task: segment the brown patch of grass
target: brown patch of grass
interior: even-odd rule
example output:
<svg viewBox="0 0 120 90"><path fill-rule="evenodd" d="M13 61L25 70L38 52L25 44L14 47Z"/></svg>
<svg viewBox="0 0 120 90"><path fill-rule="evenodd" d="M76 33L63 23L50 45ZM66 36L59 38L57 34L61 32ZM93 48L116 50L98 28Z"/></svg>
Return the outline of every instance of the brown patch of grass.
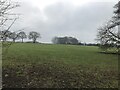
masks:
<svg viewBox="0 0 120 90"><path fill-rule="evenodd" d="M20 65L8 67L3 67L3 88L117 88L118 86L118 73L115 71L109 71L111 70L106 71L100 70L96 67L97 68L89 69L88 67L78 66L75 71L69 67L63 66L65 67L58 67L53 65L49 63L46 63L42 64L38 64Z"/></svg>

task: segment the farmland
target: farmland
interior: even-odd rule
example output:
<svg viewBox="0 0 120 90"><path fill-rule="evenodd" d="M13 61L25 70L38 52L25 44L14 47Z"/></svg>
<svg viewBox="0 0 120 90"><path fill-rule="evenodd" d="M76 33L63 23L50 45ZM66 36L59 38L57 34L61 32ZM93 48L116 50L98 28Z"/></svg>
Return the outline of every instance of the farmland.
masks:
<svg viewBox="0 0 120 90"><path fill-rule="evenodd" d="M101 51L98 47L92 46L69 45L54 45L42 44L22 43L16 43L12 45L11 45L7 52L6 52L3 47L3 58L2 62L3 72L3 87L10 88L10 87L21 88L27 88L25 87L34 88L47 88L45 87L52 88L104 88L117 88L118 86L118 56L114 54L108 54L100 53Z"/></svg>

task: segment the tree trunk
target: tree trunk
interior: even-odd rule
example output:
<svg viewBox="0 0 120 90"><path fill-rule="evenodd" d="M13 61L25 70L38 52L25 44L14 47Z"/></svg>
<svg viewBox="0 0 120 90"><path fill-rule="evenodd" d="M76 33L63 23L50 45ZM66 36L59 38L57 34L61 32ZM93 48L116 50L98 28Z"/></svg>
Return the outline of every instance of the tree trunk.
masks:
<svg viewBox="0 0 120 90"><path fill-rule="evenodd" d="M15 39L13 39L13 42L15 42Z"/></svg>
<svg viewBox="0 0 120 90"><path fill-rule="evenodd" d="M34 43L36 43L36 39L34 37L33 42Z"/></svg>
<svg viewBox="0 0 120 90"><path fill-rule="evenodd" d="M23 42L23 37L22 39L22 44Z"/></svg>

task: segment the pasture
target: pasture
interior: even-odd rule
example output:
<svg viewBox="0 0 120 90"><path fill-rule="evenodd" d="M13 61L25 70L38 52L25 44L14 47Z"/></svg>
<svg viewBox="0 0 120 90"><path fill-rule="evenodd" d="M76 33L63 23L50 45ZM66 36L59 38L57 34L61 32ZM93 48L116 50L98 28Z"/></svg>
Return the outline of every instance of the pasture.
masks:
<svg viewBox="0 0 120 90"><path fill-rule="evenodd" d="M106 54L100 53L101 50L97 47L93 46L89 46L69 45L52 45L42 44L22 43L14 43L8 50L5 54L4 51L5 51L3 48L3 58L2 62L3 70L3 87L10 88L10 87L19 88L23 88L27 87L32 88L83 88L117 88L118 86L118 56L114 54Z"/></svg>

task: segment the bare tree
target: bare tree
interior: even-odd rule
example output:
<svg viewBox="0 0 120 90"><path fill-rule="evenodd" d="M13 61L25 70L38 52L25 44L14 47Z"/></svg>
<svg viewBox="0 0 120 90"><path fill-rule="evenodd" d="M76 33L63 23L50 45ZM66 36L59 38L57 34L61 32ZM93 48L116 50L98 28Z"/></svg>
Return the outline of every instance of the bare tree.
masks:
<svg viewBox="0 0 120 90"><path fill-rule="evenodd" d="M22 43L23 43L23 39L27 38L27 36L25 32L21 31L22 32L18 33L18 37L22 39Z"/></svg>
<svg viewBox="0 0 120 90"><path fill-rule="evenodd" d="M19 38L18 33L14 32L10 34L9 38L13 40L14 43L15 41L15 40Z"/></svg>
<svg viewBox="0 0 120 90"><path fill-rule="evenodd" d="M7 38L9 38L10 34L7 33L10 32L11 27L13 26L15 22L18 18L19 15L14 13L12 13L12 10L17 7L19 7L19 4L16 2L11 1L13 0L0 0L0 33L1 31L0 36L0 40L2 41L6 41ZM5 48L7 49L3 49L5 50L4 53L1 54L5 54L8 49L12 44L12 42L4 42L4 44L3 42L1 46L4 48Z"/></svg>
<svg viewBox="0 0 120 90"><path fill-rule="evenodd" d="M10 13L10 9L11 11L14 7L15 8L19 6L19 4L14 3L10 0L0 0L0 26L1 28L4 24L5 26L5 23L9 20L14 20L16 18L13 18L9 17L14 15L15 16L17 14Z"/></svg>
<svg viewBox="0 0 120 90"><path fill-rule="evenodd" d="M114 7L115 9L114 14L115 14L113 18L115 18L117 21L120 20L120 0Z"/></svg>
<svg viewBox="0 0 120 90"><path fill-rule="evenodd" d="M6 30L2 31L0 31L0 40L4 42L8 39L11 33L10 31Z"/></svg>
<svg viewBox="0 0 120 90"><path fill-rule="evenodd" d="M120 43L120 34L118 30L118 26L120 25L120 1L113 7L115 8L114 15L111 20L107 22L104 26L102 26L99 28L98 29L97 39L100 43L102 48L107 49L110 47L119 47Z"/></svg>
<svg viewBox="0 0 120 90"><path fill-rule="evenodd" d="M31 32L30 32L28 37L30 37L28 38L33 40L33 43L36 43L37 38L41 38L40 34L37 32L33 31Z"/></svg>
<svg viewBox="0 0 120 90"><path fill-rule="evenodd" d="M7 36L7 31L8 33L10 29L13 25L17 19L18 18L18 14L11 13L11 10L19 6L20 5L16 2L12 2L11 0L0 0L0 29L1 33L3 31L5 33L2 33L4 35L1 35L5 37L3 38L7 38L8 34ZM10 24L8 26L8 22L12 24Z"/></svg>
<svg viewBox="0 0 120 90"><path fill-rule="evenodd" d="M116 28L109 28L109 25L105 25L107 26L100 27L98 30L97 40L100 41L101 46L105 49L106 47L106 49L110 47L117 47L118 43L120 43L120 35L118 33L118 29Z"/></svg>

